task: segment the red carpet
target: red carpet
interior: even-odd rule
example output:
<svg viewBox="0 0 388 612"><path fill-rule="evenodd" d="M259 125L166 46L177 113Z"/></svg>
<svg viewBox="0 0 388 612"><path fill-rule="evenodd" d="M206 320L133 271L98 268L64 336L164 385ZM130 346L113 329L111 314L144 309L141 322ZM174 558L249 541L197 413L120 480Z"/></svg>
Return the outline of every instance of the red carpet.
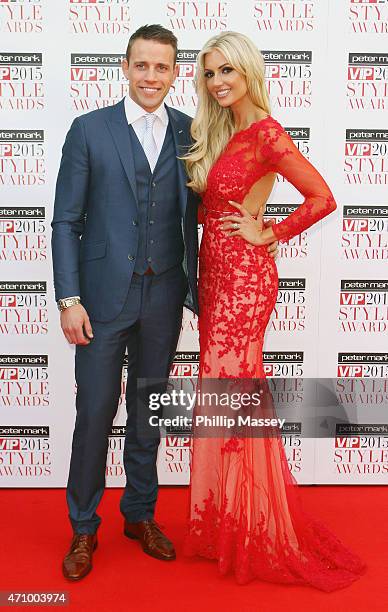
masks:
<svg viewBox="0 0 388 612"><path fill-rule="evenodd" d="M326 595L309 587L281 586L256 581L244 587L237 586L233 577L218 577L215 563L203 560L186 560L181 554L185 515L187 488L161 487L157 518L176 545L178 560L170 563L154 560L143 553L138 544L123 537L121 516L118 509L120 490L107 490L99 510L103 520L99 533L99 547L94 556L94 570L83 581L74 584L66 582L61 573L61 561L70 541L71 533L67 517L64 490L1 490L1 579L0 590L35 591L69 591L71 605L63 609L96 611L140 611L182 612L195 610L199 612L214 611L295 611L308 610L330 612L338 610L345 612L388 610L388 487L366 486L321 486L317 487L300 487L301 496L306 508L324 521L340 538L363 558L368 565L367 573L347 589ZM24 609L45 610L40 606L31 606Z"/></svg>

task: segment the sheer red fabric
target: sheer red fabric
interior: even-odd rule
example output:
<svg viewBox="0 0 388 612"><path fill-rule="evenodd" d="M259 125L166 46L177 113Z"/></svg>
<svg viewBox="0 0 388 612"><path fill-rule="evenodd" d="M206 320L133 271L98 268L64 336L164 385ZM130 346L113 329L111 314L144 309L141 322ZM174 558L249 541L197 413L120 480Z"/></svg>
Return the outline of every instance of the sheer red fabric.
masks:
<svg viewBox="0 0 388 612"><path fill-rule="evenodd" d="M216 438L193 437L189 522L185 546L186 554L216 559L221 573L234 573L239 584L244 584L255 578L279 583L308 584L324 591L330 591L347 586L364 571L364 564L351 552L322 524L305 513L299 503L296 482L289 470L282 441L279 437L243 437L241 432L226 431ZM229 237L221 229L220 217L228 213L236 214L236 209L228 204L229 199L242 203L252 187L269 172L279 172L304 195L305 200L294 213L273 228L277 238L284 241L303 231L335 209L336 204L329 188L315 168L303 157L279 123L269 116L233 136L210 172L201 208L204 224L200 253L199 294L200 365L199 386L209 379L264 379L262 356L264 334L277 297L278 280L275 262L268 254L265 246L253 246L240 237Z"/></svg>

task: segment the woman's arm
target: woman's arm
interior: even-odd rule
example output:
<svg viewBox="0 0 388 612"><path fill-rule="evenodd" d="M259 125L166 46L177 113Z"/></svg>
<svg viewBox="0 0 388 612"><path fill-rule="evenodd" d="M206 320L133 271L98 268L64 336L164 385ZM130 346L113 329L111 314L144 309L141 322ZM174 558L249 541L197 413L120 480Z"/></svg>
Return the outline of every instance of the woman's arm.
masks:
<svg viewBox="0 0 388 612"><path fill-rule="evenodd" d="M263 239L266 244L275 236L279 241L284 242L301 233L336 209L336 203L330 189L324 179L316 169L300 152L293 142L291 138L279 123L274 120L262 123L262 129L258 131L257 158L263 163L267 164L271 171L279 173L291 183L305 198L302 204L284 220L268 229L263 231Z"/></svg>

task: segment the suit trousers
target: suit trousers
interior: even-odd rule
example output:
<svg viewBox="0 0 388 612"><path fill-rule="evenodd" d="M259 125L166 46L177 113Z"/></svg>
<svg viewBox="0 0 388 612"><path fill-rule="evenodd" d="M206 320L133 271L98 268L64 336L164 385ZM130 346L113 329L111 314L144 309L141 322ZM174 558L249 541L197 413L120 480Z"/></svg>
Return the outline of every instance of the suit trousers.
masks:
<svg viewBox="0 0 388 612"><path fill-rule="evenodd" d="M183 267L179 265L159 275L133 275L125 304L119 316L111 322L91 321L94 337L88 346L76 346L75 369L77 387L76 404L76 417L67 490L67 500L70 520L74 531L81 534L95 534L101 520L96 511L105 489L105 474L109 437L120 398L123 361L126 348L128 353L128 373L126 395L127 419L124 449L124 465L126 476L126 484L120 503L120 511L128 521L135 522L153 518L158 489L156 461L160 437L154 428L151 436L139 435L137 425L139 418L144 422L144 415L137 414L140 405L137 401L137 379L167 379L175 352L181 328L183 305L188 286Z"/></svg>

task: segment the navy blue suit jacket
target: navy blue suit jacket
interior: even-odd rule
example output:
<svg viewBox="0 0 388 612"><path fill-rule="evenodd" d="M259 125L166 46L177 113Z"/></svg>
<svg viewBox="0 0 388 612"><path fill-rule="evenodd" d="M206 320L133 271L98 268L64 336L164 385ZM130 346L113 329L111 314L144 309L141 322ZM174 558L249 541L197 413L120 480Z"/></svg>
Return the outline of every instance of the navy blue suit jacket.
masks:
<svg viewBox="0 0 388 612"><path fill-rule="evenodd" d="M137 216L136 178L128 127L123 100L118 104L91 112L75 119L66 137L57 181L52 229L52 250L56 299L79 295L91 319L102 321L112 320L120 313L126 298L135 263L138 243L138 229L132 222ZM189 281L189 290L185 305L198 313L197 284L197 262L198 250L197 213L198 197L186 187L187 177L183 162L178 159L178 193L185 249L184 267ZM190 117L179 111L166 106L173 134L176 156L182 156L190 145Z"/></svg>

